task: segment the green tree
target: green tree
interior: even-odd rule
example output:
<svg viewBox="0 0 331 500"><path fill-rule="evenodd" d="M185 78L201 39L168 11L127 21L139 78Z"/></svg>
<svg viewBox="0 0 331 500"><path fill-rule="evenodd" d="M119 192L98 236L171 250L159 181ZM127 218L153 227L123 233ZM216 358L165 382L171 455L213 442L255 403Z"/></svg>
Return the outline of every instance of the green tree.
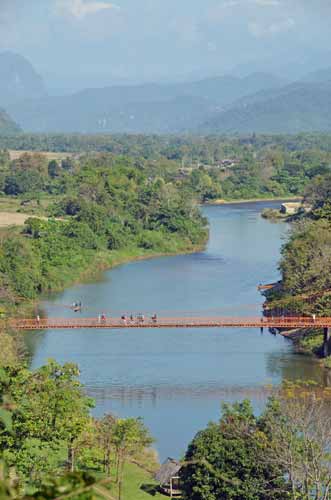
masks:
<svg viewBox="0 0 331 500"><path fill-rule="evenodd" d="M0 440L1 448L4 452L9 464L15 464L19 472L24 476L30 470L30 479L34 480L35 464L38 464L37 478L49 469L49 459L63 448L67 449L69 469L73 471L75 464L74 443L89 421L89 411L93 402L84 395L82 387L77 379L79 372L77 366L69 363L62 366L54 361L51 361L46 365L33 372L23 368L10 368L6 369L9 379L7 385L8 391L15 407L13 414L13 434L3 433Z"/></svg>
<svg viewBox="0 0 331 500"><path fill-rule="evenodd" d="M212 423L204 430L199 432L190 444L185 457L185 465L182 471L182 476L184 491L184 498L188 500L256 500L275 499L284 500L284 490L280 493L279 487L284 484L282 477L282 470L279 466L268 463L264 459L268 445L268 436L261 427L259 421L255 418L249 401L231 405L223 405L223 415L220 423Z"/></svg>
<svg viewBox="0 0 331 500"><path fill-rule="evenodd" d="M56 160L51 160L48 164L48 175L53 179L60 176L62 172L61 168L59 164Z"/></svg>
<svg viewBox="0 0 331 500"><path fill-rule="evenodd" d="M103 459L104 469L109 477L111 472L112 454L114 451L114 432L116 429L116 420L113 415L107 414L102 419L97 422L97 432L99 445L103 453Z"/></svg>
<svg viewBox="0 0 331 500"><path fill-rule="evenodd" d="M123 476L124 466L127 460L131 457L133 457L147 447L151 445L153 441L147 429L144 425L141 419L129 418L127 419L118 419L113 427L112 442L113 442L116 454L116 481L118 484L118 499L122 500Z"/></svg>

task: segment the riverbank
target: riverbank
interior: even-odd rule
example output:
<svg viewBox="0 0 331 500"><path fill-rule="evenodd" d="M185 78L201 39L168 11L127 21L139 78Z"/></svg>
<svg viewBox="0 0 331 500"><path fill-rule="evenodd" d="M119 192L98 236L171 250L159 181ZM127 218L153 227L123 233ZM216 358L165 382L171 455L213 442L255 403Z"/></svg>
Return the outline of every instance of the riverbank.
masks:
<svg viewBox="0 0 331 500"><path fill-rule="evenodd" d="M185 246L182 248L179 247L176 251L163 251L143 250L138 248L134 249L127 249L109 252L100 252L90 266L76 278L72 280L68 286L79 284L96 279L103 273L114 268L127 263L162 257L166 257L182 255L187 255L203 251L207 243L208 239L199 245ZM59 289L50 290L53 292L62 292L66 287L66 286Z"/></svg>
<svg viewBox="0 0 331 500"><path fill-rule="evenodd" d="M60 286L57 285L52 287L48 290L47 295L61 292L70 287L78 284L82 284L96 281L106 271L113 269L123 264L166 256L187 255L202 251L205 247L208 239L206 239L198 245L190 245L183 240L179 241L176 249L160 251L158 250L149 250L138 248L125 248L120 250L95 252L84 269L78 272L77 268L67 275L63 277L63 281ZM9 330L4 319L0 341L0 364L13 364L25 358L27 354L24 349L24 343L20 332ZM23 317L33 317L37 313L43 315L43 309L40 304L46 297L45 293L41 293L33 300L26 299L17 301L16 305L8 301L2 301L2 310L10 312L10 316Z"/></svg>
<svg viewBox="0 0 331 500"><path fill-rule="evenodd" d="M208 241L206 240L199 245L186 246L180 247L175 251L162 251L144 250L137 248L126 249L108 252L106 251L96 253L94 257L86 268L78 274L74 273L68 277L63 285L49 289L48 293L59 293L70 287L78 284L82 284L94 281L99 278L101 274L114 268L124 264L162 257L166 257L192 254L203 251ZM32 301L25 300L20 303L16 312L20 315L26 314L27 310L31 310L37 306L45 298L45 294L41 294L36 300Z"/></svg>
<svg viewBox="0 0 331 500"><path fill-rule="evenodd" d="M261 202L284 201L294 201L292 202L300 201L304 198L300 197L290 197L285 196L281 197L274 197L260 198L238 199L231 199L227 200L223 199L218 199L210 201L204 203L204 205L208 206L219 205L228 205L239 204L254 203Z"/></svg>
<svg viewBox="0 0 331 500"><path fill-rule="evenodd" d="M292 341L294 345L297 352L311 356L314 356L315 358L320 360L322 366L329 368L330 363L327 358L324 358L323 347L323 343L324 339L323 334L320 330L316 329L294 329L296 330L279 331L280 335Z"/></svg>

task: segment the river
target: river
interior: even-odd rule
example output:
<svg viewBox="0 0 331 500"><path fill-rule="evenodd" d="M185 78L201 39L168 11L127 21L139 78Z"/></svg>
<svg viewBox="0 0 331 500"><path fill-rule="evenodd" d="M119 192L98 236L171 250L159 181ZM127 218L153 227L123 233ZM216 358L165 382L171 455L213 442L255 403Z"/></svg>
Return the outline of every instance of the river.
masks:
<svg viewBox="0 0 331 500"><path fill-rule="evenodd" d="M181 457L196 432L220 416L221 401L233 401L247 397L252 400L256 411L262 410L266 397L266 384L279 384L283 378L323 381L323 373L313 359L295 353L291 343L282 337L257 330L233 329L219 330L215 329L135 330L125 331L52 331L28 334L27 338L32 354L32 367L40 366L50 357L62 362L71 361L80 365L81 379L90 395L96 399L95 416L102 416L106 411L121 416L141 416L156 439L156 447L162 460L168 456ZM45 302L44 307L50 316L74 316L73 312L64 306L80 299L85 307L82 315L92 317L104 311L117 314L143 311L163 315L186 315L191 312L202 315L259 315L263 299L257 291L259 282L271 282L279 278L277 267L281 245L288 229L285 223L272 223L261 218L261 212L265 207L276 208L281 202L260 202L206 207L202 210L210 221L210 239L205 251L190 255L158 258L126 264L105 273L99 281L75 286Z"/></svg>

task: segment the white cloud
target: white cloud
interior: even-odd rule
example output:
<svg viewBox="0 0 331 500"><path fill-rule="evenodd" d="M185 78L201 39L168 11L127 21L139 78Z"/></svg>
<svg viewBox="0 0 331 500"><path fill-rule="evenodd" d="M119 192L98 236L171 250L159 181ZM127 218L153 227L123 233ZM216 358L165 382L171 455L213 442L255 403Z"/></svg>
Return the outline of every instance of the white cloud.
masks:
<svg viewBox="0 0 331 500"><path fill-rule="evenodd" d="M97 0L57 0L56 6L58 14L65 15L69 15L78 19L83 18L90 14L94 14L105 10L114 9L119 9L119 7L111 3L106 2Z"/></svg>

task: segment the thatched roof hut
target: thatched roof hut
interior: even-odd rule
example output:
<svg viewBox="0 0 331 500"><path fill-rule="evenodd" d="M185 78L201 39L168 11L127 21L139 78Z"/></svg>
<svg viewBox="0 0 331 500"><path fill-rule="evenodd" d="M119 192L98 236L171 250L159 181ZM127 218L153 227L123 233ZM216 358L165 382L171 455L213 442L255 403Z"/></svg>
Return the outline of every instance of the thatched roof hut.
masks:
<svg viewBox="0 0 331 500"><path fill-rule="evenodd" d="M169 457L162 465L158 472L155 474L155 478L160 484L160 488L172 498L175 496L181 496L179 473L182 467L182 464L176 460Z"/></svg>

